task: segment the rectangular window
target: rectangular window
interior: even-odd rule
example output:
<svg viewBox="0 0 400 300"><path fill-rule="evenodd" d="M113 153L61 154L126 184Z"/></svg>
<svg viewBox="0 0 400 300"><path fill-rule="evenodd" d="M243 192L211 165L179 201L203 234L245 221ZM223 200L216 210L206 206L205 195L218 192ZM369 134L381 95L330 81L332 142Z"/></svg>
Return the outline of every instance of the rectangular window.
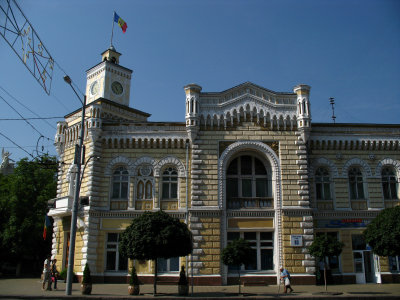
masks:
<svg viewBox="0 0 400 300"><path fill-rule="evenodd" d="M228 232L227 237L228 243L238 238L242 238L249 242L252 249L251 261L247 264L241 268L246 271L256 271L273 270L273 232L241 232L238 231L234 232ZM233 272L238 270L238 266L228 266L229 271Z"/></svg>
<svg viewBox="0 0 400 300"><path fill-rule="evenodd" d="M400 256L390 256L388 257L389 261L389 267L391 272L396 272L396 273L400 271L399 266L400 268Z"/></svg>
<svg viewBox="0 0 400 300"><path fill-rule="evenodd" d="M352 250L366 250L366 243L364 239L363 235L359 234L353 234L352 237Z"/></svg>
<svg viewBox="0 0 400 300"><path fill-rule="evenodd" d="M174 257L169 259L159 258L157 261L157 268L158 272L162 273L173 272L178 272L179 270L179 257Z"/></svg>
<svg viewBox="0 0 400 300"><path fill-rule="evenodd" d="M108 233L107 235L106 250L106 271L127 271L128 261L127 257L122 257L119 253L119 239L120 235L117 233Z"/></svg>
<svg viewBox="0 0 400 300"><path fill-rule="evenodd" d="M340 273L340 260L338 256L334 256L332 257L325 257L325 261L328 265L331 272L335 274ZM326 235L334 237L339 240L339 236L338 232L321 232L317 233L317 236Z"/></svg>

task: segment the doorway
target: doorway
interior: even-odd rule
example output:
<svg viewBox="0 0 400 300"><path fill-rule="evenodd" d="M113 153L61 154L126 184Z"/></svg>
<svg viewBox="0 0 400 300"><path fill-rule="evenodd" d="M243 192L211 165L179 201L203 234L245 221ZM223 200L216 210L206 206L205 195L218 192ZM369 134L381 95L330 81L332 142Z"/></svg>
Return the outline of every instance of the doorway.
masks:
<svg viewBox="0 0 400 300"><path fill-rule="evenodd" d="M358 251L353 251L354 271L356 275L356 283L364 284L366 283L370 283L374 282L373 262L372 259L372 252L367 250L356 250Z"/></svg>

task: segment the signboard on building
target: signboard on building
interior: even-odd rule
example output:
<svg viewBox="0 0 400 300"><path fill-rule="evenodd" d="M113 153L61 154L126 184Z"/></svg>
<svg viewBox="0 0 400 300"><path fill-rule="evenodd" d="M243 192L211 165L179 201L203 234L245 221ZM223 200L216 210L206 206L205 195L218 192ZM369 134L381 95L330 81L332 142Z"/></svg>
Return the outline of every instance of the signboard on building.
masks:
<svg viewBox="0 0 400 300"><path fill-rule="evenodd" d="M291 235L291 246L295 247L299 247L303 246L303 236L301 235Z"/></svg>
<svg viewBox="0 0 400 300"><path fill-rule="evenodd" d="M355 218L357 219L340 219L328 220L330 219L324 220L326 219L320 220L316 220L317 229L318 228L365 228L370 222L370 220Z"/></svg>

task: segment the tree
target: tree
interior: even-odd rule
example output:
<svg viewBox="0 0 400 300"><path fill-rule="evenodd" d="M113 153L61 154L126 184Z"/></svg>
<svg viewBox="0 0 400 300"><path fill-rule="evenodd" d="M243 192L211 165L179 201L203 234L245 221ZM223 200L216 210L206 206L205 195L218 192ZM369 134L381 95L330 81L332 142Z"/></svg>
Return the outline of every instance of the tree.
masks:
<svg viewBox="0 0 400 300"><path fill-rule="evenodd" d="M162 211L154 212L146 212L142 215L134 219L122 234L120 242L120 254L131 259L146 260L154 260L155 264L154 287L154 294L156 294L157 268L157 259L162 258L166 259L174 257L186 256L192 252L192 235L186 224Z"/></svg>
<svg viewBox="0 0 400 300"><path fill-rule="evenodd" d="M339 256L344 246L343 242L338 241L336 237L324 234L316 237L313 242L308 248L310 255L323 261L324 265L324 279L325 291L327 291L326 274L327 267L326 264L326 257L330 258L334 256Z"/></svg>
<svg viewBox="0 0 400 300"><path fill-rule="evenodd" d="M380 256L395 256L400 255L400 206L397 206L393 208L388 208L381 211L378 215L367 227L363 234L366 242L370 245L374 253Z"/></svg>
<svg viewBox="0 0 400 300"><path fill-rule="evenodd" d="M13 174L0 177L0 255L1 253L0 263L8 262L17 266L17 277L21 271L22 261L26 260L30 261L24 265L33 268L33 271L40 272L42 265L45 256L50 253L51 245L51 238L49 238L44 241L42 236L45 218L47 211L47 201L56 196L57 181L56 179L57 165L55 157L43 156L30 161L26 157L18 162ZM51 231L48 235L51 237Z"/></svg>
<svg viewBox="0 0 400 300"><path fill-rule="evenodd" d="M232 241L226 247L222 252L221 257L223 263L228 266L237 266L238 270L238 282L239 286L238 289L240 295L241 291L241 287L240 270L242 265L245 264L250 263L253 255L252 250L249 244L246 240L240 238Z"/></svg>

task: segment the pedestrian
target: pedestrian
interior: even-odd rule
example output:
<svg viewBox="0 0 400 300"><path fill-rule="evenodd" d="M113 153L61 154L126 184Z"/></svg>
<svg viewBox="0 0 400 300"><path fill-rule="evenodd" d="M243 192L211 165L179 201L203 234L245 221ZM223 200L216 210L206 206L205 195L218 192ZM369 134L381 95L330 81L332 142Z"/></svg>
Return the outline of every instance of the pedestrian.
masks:
<svg viewBox="0 0 400 300"><path fill-rule="evenodd" d="M57 259L55 259L52 261L51 268L51 281L54 282L54 290L57 290L57 285L58 273L56 265Z"/></svg>
<svg viewBox="0 0 400 300"><path fill-rule="evenodd" d="M47 255L45 262L44 260L43 271L43 276L42 289L45 290L45 286L47 281L47 290L51 290L51 255Z"/></svg>
<svg viewBox="0 0 400 300"><path fill-rule="evenodd" d="M290 293L294 292L291 286L290 279L290 274L287 270L282 267L280 269L281 275L280 273L280 277L284 284L284 293L287 293L287 290L290 289Z"/></svg>

